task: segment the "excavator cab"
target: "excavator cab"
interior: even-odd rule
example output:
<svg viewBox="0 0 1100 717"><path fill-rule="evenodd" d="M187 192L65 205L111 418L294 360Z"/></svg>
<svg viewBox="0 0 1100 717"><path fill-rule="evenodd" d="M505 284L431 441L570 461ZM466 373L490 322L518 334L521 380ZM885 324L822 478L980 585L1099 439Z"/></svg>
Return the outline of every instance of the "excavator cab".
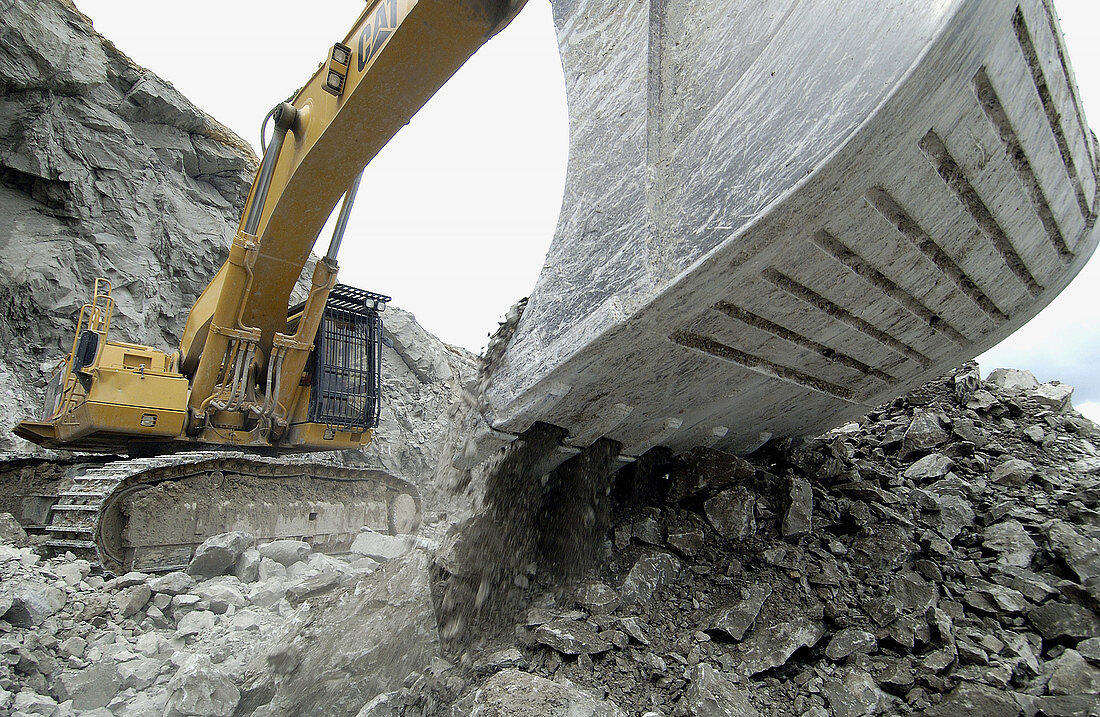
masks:
<svg viewBox="0 0 1100 717"><path fill-rule="evenodd" d="M311 384L308 418L310 422L361 430L377 427L381 407L381 351L383 343L383 326L381 316L390 297L337 283L330 294L309 362L309 370L304 380Z"/></svg>

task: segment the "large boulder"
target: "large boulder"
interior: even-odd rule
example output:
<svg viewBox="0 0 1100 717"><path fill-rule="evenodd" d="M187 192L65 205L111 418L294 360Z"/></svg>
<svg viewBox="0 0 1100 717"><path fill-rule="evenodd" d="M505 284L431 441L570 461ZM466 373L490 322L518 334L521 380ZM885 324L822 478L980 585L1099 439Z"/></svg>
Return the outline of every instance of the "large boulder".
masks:
<svg viewBox="0 0 1100 717"><path fill-rule="evenodd" d="M306 559L312 550L310 545L304 541L282 539L260 544L257 549L262 558L267 558L288 567L299 561Z"/></svg>
<svg viewBox="0 0 1100 717"><path fill-rule="evenodd" d="M669 553L662 551L655 551L644 555L637 560L625 579L621 591L622 602L626 605L632 605L648 602L657 589L674 583L679 575L682 565L678 559Z"/></svg>
<svg viewBox="0 0 1100 717"><path fill-rule="evenodd" d="M716 495L704 503L704 509L707 519L719 534L726 538L737 540L742 540L752 537L756 532L755 510L756 496L744 487L733 487Z"/></svg>
<svg viewBox="0 0 1100 717"><path fill-rule="evenodd" d="M700 663L693 668L690 674L690 684L684 695L681 706L685 714L691 717L758 717L759 713L749 700L747 695L726 677L706 663Z"/></svg>
<svg viewBox="0 0 1100 717"><path fill-rule="evenodd" d="M0 513L0 541L8 542L18 546L22 546L26 544L27 538L27 534L17 520L9 513Z"/></svg>
<svg viewBox="0 0 1100 717"><path fill-rule="evenodd" d="M493 675L477 690L453 706L451 713L452 717L625 717L627 713L612 702L599 699L585 689L568 683L556 682L514 669L507 669Z"/></svg>
<svg viewBox="0 0 1100 717"><path fill-rule="evenodd" d="M990 373L987 380L1004 390L1013 391L1031 391L1039 387L1037 379L1030 371L1008 368L997 368Z"/></svg>
<svg viewBox="0 0 1100 717"><path fill-rule="evenodd" d="M353 715L377 695L399 689L411 673L425 672L441 651L429 581L429 560L423 552L415 551L392 560L353 587L341 589L313 606L307 619L282 640L284 647L294 652L298 661L297 668L274 683L266 659L255 666L255 672L270 680L254 689L269 689L271 700L256 711L256 715L308 714L317 717Z"/></svg>
<svg viewBox="0 0 1100 717"><path fill-rule="evenodd" d="M373 530L365 529L356 536L350 548L350 552L382 561L399 557L407 552L410 547L410 541L406 538L384 534Z"/></svg>
<svg viewBox="0 0 1100 717"><path fill-rule="evenodd" d="M193 654L185 659L183 663L168 684L168 702L164 711L165 717L201 716L206 717L230 717L234 712L240 699L240 692L228 676L212 663L207 655Z"/></svg>
<svg viewBox="0 0 1100 717"><path fill-rule="evenodd" d="M230 573L233 569L238 560L253 541L253 537L247 533L237 531L233 531L212 536L199 545L187 569L188 574L200 579L209 578Z"/></svg>
<svg viewBox="0 0 1100 717"><path fill-rule="evenodd" d="M29 582L25 582L14 587L10 595L11 605L2 617L14 626L31 628L37 626L63 608L67 600L65 593L56 587Z"/></svg>
<svg viewBox="0 0 1100 717"><path fill-rule="evenodd" d="M55 689L58 696L62 701L72 700L72 708L79 710L91 710L104 707L115 697L121 686L119 676L114 666L108 663L99 663L82 670L66 670L56 678Z"/></svg>

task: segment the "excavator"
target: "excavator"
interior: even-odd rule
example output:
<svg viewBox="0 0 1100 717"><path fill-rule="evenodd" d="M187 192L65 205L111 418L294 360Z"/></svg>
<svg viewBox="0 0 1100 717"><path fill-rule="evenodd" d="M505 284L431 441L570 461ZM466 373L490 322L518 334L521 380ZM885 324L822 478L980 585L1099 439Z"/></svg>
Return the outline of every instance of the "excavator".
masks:
<svg viewBox="0 0 1100 717"><path fill-rule="evenodd" d="M363 168L477 49L508 24L522 8L523 0L376 0L368 4L347 35L333 45L317 71L293 97L272 109L263 124L272 128L225 263L192 307L175 352L110 339L113 300L109 281L97 279L91 301L80 310L72 348L48 382L41 420L22 421L14 433L45 448L133 455L138 459L83 468L42 517L50 548L71 551L110 571L178 569L206 535L244 528L258 538L306 537L319 549L345 550L361 526L399 534L415 530L421 509L415 486L384 472L262 456L362 448L370 443L381 409L382 313L390 297L337 283L337 258ZM291 295L321 230L342 196L342 202L328 250L316 261L305 302L290 306ZM204 446L228 449L218 453L185 451Z"/></svg>
<svg viewBox="0 0 1100 717"><path fill-rule="evenodd" d="M468 439L453 465L472 469L539 423L563 428L556 464L602 441L612 441L622 462L634 462L655 448L679 453L697 445L746 454L769 439L825 431L979 354L1030 319L1076 275L1096 248L1100 155L1085 119L1049 0L908 0L879 4L842 0L691 3L581 2L554 4L563 57L572 120L567 198L546 265L529 301L491 349L478 407L463 423ZM240 527L268 537L298 536L338 549L361 524L393 532L415 531L420 508L415 488L393 476L255 455L361 448L370 442L380 406L381 314L389 297L336 283L337 256L363 168L472 54L519 13L525 0L373 0L305 86L264 119L274 125L226 262L191 309L177 352L109 340L111 286L101 280L79 317L71 351L49 382L42 419L18 424L17 435L49 448L133 454L142 458L83 470L43 517L53 547L80 552L111 571L178 568L204 536ZM291 307L289 296L320 232L342 196L334 236L314 270L307 299ZM219 502L209 496L259 494L272 478L292 487L283 501ZM171 453L206 445L230 452Z"/></svg>

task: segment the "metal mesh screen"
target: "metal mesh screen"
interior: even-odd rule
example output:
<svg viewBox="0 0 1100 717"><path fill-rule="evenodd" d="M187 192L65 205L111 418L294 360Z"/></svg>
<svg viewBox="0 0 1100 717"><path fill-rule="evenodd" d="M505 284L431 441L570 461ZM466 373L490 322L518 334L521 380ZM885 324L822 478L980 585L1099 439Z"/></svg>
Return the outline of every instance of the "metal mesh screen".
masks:
<svg viewBox="0 0 1100 717"><path fill-rule="evenodd" d="M381 405L381 353L383 330L381 317L377 311L358 302L358 308L352 308L344 296L338 294L328 303L315 344L312 375L313 379L309 417L310 421L340 428L360 431L377 426Z"/></svg>

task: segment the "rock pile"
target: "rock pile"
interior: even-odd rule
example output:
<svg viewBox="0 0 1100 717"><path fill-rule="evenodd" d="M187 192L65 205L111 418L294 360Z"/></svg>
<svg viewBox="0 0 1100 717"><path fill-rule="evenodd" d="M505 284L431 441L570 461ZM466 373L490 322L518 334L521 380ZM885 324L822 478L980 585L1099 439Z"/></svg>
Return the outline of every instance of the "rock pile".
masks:
<svg viewBox="0 0 1100 717"><path fill-rule="evenodd" d="M508 638L486 639L418 691L408 689L386 696L370 714L448 714L445 705L454 704L452 715L475 714L813 715L851 717L876 714L1096 715L1100 704L1100 430L1070 408L1071 388L1057 383L1040 385L1026 372L997 371L984 383L972 364L811 442L768 446L748 461L700 448L650 469L620 473L602 565L571 586L547 579L533 565L525 597L530 606ZM558 711L545 707L562 688L574 696L557 698ZM623 485L648 474L651 486Z"/></svg>
<svg viewBox="0 0 1100 717"><path fill-rule="evenodd" d="M315 553L302 541L281 540L255 545L248 534L231 533L212 537L198 549L186 572L151 575L132 573L108 579L91 573L89 563L67 555L45 560L31 547L18 547L7 535L0 547L0 713L48 715L233 715L242 703L264 703L249 686L255 675L280 676L298 671L298 663L308 664L310 656L298 658L287 642L319 605L351 587L363 590L373 581L385 585L379 561L355 551L341 559ZM401 685L406 669L394 683L381 682L375 692ZM411 545L389 549L392 556L404 555ZM370 638L357 634L353 638L362 645L372 644ZM390 615L393 626L407 622L404 616ZM368 609L359 611L360 619L373 613Z"/></svg>

